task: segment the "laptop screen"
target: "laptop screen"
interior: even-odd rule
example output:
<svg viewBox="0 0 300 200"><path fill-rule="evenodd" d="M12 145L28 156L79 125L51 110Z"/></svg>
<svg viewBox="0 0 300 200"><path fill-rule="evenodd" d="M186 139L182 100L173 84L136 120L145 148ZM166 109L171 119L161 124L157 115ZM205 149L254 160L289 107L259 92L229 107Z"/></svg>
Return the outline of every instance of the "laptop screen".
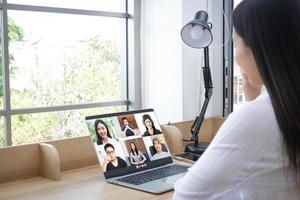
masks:
<svg viewBox="0 0 300 200"><path fill-rule="evenodd" d="M106 178L110 178L128 174L164 165L165 164L172 163L171 155L167 146L165 138L153 109L132 111L99 115L86 117L86 121L90 135L94 144L99 162Z"/></svg>

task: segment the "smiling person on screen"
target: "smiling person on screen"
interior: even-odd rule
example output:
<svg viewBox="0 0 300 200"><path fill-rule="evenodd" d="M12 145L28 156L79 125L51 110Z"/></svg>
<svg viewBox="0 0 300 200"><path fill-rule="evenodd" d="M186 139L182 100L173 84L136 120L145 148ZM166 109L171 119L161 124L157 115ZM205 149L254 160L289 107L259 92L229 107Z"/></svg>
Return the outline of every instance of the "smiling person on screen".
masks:
<svg viewBox="0 0 300 200"><path fill-rule="evenodd" d="M171 155L167 152L163 151L162 147L162 143L157 139L159 138L154 138L152 142L153 142L153 147L154 145L155 151L156 153L154 154L152 158L154 159L152 160L155 160L163 158L170 156Z"/></svg>
<svg viewBox="0 0 300 200"><path fill-rule="evenodd" d="M146 130L143 135L144 136L150 136L158 134L161 134L161 132L158 128L157 130L152 119L150 116L151 115L145 114L143 116L143 123L145 126Z"/></svg>
<svg viewBox="0 0 300 200"><path fill-rule="evenodd" d="M104 145L108 143L112 144L116 150L116 152L119 156L123 157L123 152L121 147L117 140L113 139L111 134L107 125L103 120L99 119L96 119L94 123L94 127L97 139L95 143L95 145L97 152L97 156L99 160L101 165L103 164L105 159L106 155L104 148Z"/></svg>

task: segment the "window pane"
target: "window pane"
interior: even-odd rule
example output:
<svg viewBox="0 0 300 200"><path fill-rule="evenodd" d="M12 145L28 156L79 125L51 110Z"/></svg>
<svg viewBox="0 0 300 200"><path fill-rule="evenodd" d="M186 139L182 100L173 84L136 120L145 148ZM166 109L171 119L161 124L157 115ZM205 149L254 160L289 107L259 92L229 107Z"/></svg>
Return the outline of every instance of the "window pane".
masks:
<svg viewBox="0 0 300 200"><path fill-rule="evenodd" d="M75 137L79 136L88 135L88 130L85 121L85 116L95 115L103 113L125 111L127 106L115 106L113 107L97 108L80 110L53 112L33 114L29 114L12 116L12 141L13 145L51 140L67 138Z"/></svg>
<svg viewBox="0 0 300 200"><path fill-rule="evenodd" d="M246 102L245 99L243 87L243 79L241 74L239 65L234 61L234 71L233 96L233 109L237 109L238 107L242 105ZM234 0L234 7L235 7L243 0ZM234 49L234 53L235 55L235 51Z"/></svg>
<svg viewBox="0 0 300 200"><path fill-rule="evenodd" d="M9 0L6 2L10 3L28 5L47 6L51 7L72 8L77 9L96 10L106 11L117 12L125 12L125 0L73 0L69 1L63 0Z"/></svg>
<svg viewBox="0 0 300 200"><path fill-rule="evenodd" d="M44 106L78 103L96 102L118 100L125 99L125 65L125 19L60 14L18 11L8 11L10 22L20 35L11 35L15 37L9 44L10 56L11 96L12 108Z"/></svg>
<svg viewBox="0 0 300 200"><path fill-rule="evenodd" d="M233 89L234 109L235 109L242 105L246 102L245 99L243 85L243 79L241 74L239 65L235 62L234 63L234 74Z"/></svg>
<svg viewBox="0 0 300 200"><path fill-rule="evenodd" d="M4 120L3 116L0 116L0 148L5 146L4 133Z"/></svg>

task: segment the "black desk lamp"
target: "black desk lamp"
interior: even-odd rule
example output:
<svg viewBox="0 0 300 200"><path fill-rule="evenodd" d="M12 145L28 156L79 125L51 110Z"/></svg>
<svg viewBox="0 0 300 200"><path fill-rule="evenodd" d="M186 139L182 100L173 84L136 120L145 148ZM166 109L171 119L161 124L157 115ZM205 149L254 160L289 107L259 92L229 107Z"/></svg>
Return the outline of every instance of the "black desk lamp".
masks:
<svg viewBox="0 0 300 200"><path fill-rule="evenodd" d="M208 104L212 94L212 87L213 89L211 75L209 64L209 49L208 47L211 43L213 39L211 31L212 25L208 20L208 15L206 11L201 10L196 13L195 18L184 26L181 31L181 36L184 43L193 48L198 48L196 49L204 48L204 61L205 63L203 68L203 72L205 91L205 100L202 107L200 114L196 118L191 128L191 133L192 135L191 140L194 141L194 144L188 144L185 148L185 152L193 153L200 155L206 150L207 144L199 143L198 138L198 134L203 121Z"/></svg>

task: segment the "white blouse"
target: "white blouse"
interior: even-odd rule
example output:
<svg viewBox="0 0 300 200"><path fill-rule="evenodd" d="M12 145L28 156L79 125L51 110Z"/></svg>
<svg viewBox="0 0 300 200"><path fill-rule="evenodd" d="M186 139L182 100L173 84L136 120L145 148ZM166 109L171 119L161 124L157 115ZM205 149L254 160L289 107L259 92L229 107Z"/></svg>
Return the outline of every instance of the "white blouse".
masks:
<svg viewBox="0 0 300 200"><path fill-rule="evenodd" d="M175 183L175 192L173 200L200 199L210 200L214 199L231 200L251 200L256 199L269 200L289 200L300 199L300 193L297 191L291 174L286 173L284 166L287 162L287 156L283 154L283 149L282 138L270 99L269 94L266 91L254 100L247 103L232 113L224 123L211 143L205 152L196 163L192 166L184 177Z"/></svg>

